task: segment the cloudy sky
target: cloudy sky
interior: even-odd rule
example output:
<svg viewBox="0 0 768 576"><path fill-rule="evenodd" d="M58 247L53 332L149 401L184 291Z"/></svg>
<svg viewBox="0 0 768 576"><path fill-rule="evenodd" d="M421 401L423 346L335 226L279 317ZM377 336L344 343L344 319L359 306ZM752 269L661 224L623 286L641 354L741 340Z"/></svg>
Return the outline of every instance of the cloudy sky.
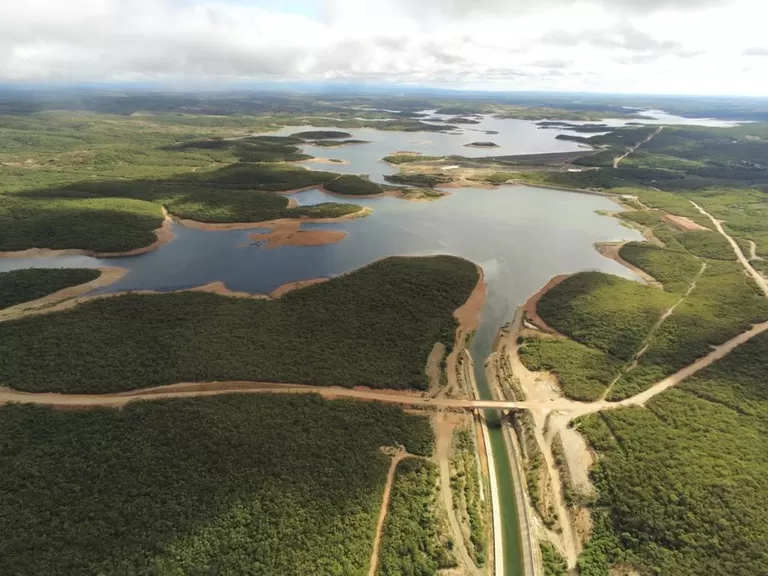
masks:
<svg viewBox="0 0 768 576"><path fill-rule="evenodd" d="M0 0L0 81L22 82L149 81L178 85L223 85L236 82L275 80L339 80L400 83L459 88L505 90L579 90L630 92L768 95L768 0L65 0Z"/></svg>

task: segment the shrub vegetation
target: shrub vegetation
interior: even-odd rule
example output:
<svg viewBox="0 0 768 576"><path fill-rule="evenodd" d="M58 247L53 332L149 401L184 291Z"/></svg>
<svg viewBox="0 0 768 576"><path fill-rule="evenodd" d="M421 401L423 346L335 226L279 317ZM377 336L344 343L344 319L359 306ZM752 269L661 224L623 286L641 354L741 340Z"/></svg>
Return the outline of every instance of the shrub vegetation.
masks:
<svg viewBox="0 0 768 576"><path fill-rule="evenodd" d="M648 403L648 409L634 408L607 411L589 417L579 426L602 456L592 474L600 495L593 513L596 528L579 561L582 576L608 575L613 565L635 566L640 573L697 576L704 574L750 576L768 572L765 544L768 539L768 521L762 512L768 505L768 461L766 457L768 402L763 376L768 368L768 337L762 335L735 349L730 355Z"/></svg>
<svg viewBox="0 0 768 576"><path fill-rule="evenodd" d="M384 576L418 575L435 576L439 570L456 567L457 563L451 551L453 543L441 533L440 526L446 520L440 515L438 497L438 470L434 463L422 460L406 459L398 464L383 532L377 574Z"/></svg>
<svg viewBox="0 0 768 576"><path fill-rule="evenodd" d="M100 270L86 269L37 269L33 268L0 273L0 309L6 308L41 298L63 289L89 282L98 278L101 274Z"/></svg>
<svg viewBox="0 0 768 576"><path fill-rule="evenodd" d="M21 576L89 574L358 575L366 575L389 462L379 447L403 445L412 453L428 455L432 448L432 433L427 419L390 406L349 401L327 401L312 395L233 395L208 398L132 403L123 409L63 412L23 405L0 407L0 471L4 484L0 501L0 553L4 573ZM406 526L391 524L390 539L411 538ZM421 532L435 534L434 518L421 516Z"/></svg>
<svg viewBox="0 0 768 576"><path fill-rule="evenodd" d="M452 313L466 301L478 280L477 268L470 262L451 256L421 258L389 258L331 281L292 292L277 301L244 299L192 292L151 295L131 294L88 302L68 311L26 318L0 324L0 382L22 390L95 393L113 392L186 381L244 380L404 389L428 389L424 367L435 342L442 342L451 349L456 324Z"/></svg>

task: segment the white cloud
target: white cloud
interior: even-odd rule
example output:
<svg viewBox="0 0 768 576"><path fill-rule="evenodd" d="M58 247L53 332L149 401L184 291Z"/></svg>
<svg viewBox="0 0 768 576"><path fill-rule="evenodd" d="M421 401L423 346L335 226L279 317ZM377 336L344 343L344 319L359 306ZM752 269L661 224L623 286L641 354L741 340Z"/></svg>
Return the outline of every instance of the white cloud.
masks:
<svg viewBox="0 0 768 576"><path fill-rule="evenodd" d="M768 94L767 59L750 56L759 52L768 8L763 0L382 0L325 0L314 17L280 12L273 1L267 10L245 0L30 0L22 2L0 1L0 81L93 81L146 80L223 83L245 80L282 79L371 79L490 89L543 89Z"/></svg>

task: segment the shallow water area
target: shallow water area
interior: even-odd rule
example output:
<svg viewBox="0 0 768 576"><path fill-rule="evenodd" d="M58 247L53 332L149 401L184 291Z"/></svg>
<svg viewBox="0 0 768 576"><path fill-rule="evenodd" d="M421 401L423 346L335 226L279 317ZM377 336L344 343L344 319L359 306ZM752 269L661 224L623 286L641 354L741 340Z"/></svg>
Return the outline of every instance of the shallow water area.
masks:
<svg viewBox="0 0 768 576"><path fill-rule="evenodd" d="M307 162L299 164L311 169L369 175L372 181L384 183L384 175L397 173L399 169L380 160L397 152L407 151L418 152L424 155L439 156L458 155L475 158L481 157L566 152L581 150L589 147L579 143L557 139L558 131L540 130L534 121L511 119L497 119L489 115L477 116L479 124L459 124L455 132L407 132L380 130L373 128L361 128L355 129L337 128L350 134L352 139L362 140L367 143L331 147L307 145L300 146L302 151L317 158L327 158L341 160L347 164ZM319 130L311 126L289 126L268 134L278 136L287 136L304 131ZM493 141L498 147L485 148L467 147L467 143ZM444 115L433 115L432 119L452 117ZM486 134L489 130L499 134Z"/></svg>
<svg viewBox="0 0 768 576"><path fill-rule="evenodd" d="M319 228L339 229L348 232L348 237L337 244L313 247L282 247L273 249L257 246L247 236L259 227L248 230L198 230L174 224L175 239L151 252L131 257L98 259L82 257L0 259L0 271L28 267L119 266L129 270L125 277L100 291L149 290L167 291L194 287L220 280L231 290L266 294L286 282L338 275L363 266L379 258L395 255L455 254L483 265L491 287L489 305L505 302L504 307L513 309L554 275L588 269L599 269L633 278L625 268L599 255L593 248L594 242L641 238L639 234L622 226L614 219L596 214L596 210L616 211L617 205L608 198L525 186L506 186L493 190L465 188L451 190L451 195L436 201L414 203L391 197L355 198L353 202L373 209L372 214L364 218L334 223L304 224L304 229ZM302 205L341 200L318 190L310 190L293 195Z"/></svg>

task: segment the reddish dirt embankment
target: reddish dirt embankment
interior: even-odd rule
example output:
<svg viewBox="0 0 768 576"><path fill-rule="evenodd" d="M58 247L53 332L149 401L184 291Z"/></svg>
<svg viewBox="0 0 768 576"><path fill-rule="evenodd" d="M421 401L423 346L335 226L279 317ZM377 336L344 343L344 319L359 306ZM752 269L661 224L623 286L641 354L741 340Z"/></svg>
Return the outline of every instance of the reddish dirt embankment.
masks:
<svg viewBox="0 0 768 576"><path fill-rule="evenodd" d="M543 332L560 336L563 335L548 325L538 314L537 307L540 300L547 292L567 279L570 275L565 274L553 277L549 282L528 300L523 307L526 319L533 324Z"/></svg>
<svg viewBox="0 0 768 576"><path fill-rule="evenodd" d="M664 221L686 232L691 231L708 230L706 227L699 224L686 217L669 214L665 214L661 216Z"/></svg>

